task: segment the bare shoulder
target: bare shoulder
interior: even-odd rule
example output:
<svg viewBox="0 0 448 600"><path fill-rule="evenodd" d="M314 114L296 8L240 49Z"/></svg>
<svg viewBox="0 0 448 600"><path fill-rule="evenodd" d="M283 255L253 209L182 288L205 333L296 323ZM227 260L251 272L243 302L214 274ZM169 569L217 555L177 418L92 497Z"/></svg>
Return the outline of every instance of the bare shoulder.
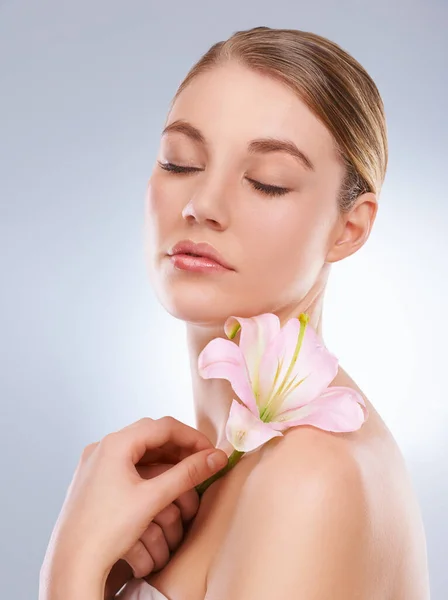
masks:
<svg viewBox="0 0 448 600"><path fill-rule="evenodd" d="M217 600L231 597L237 600L248 600L281 597L286 599L300 597L322 599L331 597L335 600L351 597L374 598L375 581L371 577L372 538L371 534L372 524L369 503L361 471L348 446L335 436L307 426L302 426L288 431L283 438L269 442L262 450L257 464L253 467L244 484L225 539L209 573L206 599Z"/></svg>
<svg viewBox="0 0 448 600"><path fill-rule="evenodd" d="M282 490L281 495L300 494L302 498L320 491L331 490L333 494L345 495L356 492L358 496L364 493L365 482L360 458L356 452L356 444L347 439L347 434L335 434L317 429L310 426L299 426L286 431L283 438L276 438L261 449L259 461L247 480L246 487L248 493L265 486L271 481Z"/></svg>
<svg viewBox="0 0 448 600"><path fill-rule="evenodd" d="M242 486L226 537L209 570L207 599L219 600L224 597L243 598L247 600L277 597L288 598L298 597L335 598L361 597L376 598L425 598L426 574L424 539L421 523L403 458L394 439L372 406L370 418L358 431L345 434L326 432L310 426L299 426L288 430L282 438L275 438L260 449ZM421 596L409 592L421 586Z"/></svg>

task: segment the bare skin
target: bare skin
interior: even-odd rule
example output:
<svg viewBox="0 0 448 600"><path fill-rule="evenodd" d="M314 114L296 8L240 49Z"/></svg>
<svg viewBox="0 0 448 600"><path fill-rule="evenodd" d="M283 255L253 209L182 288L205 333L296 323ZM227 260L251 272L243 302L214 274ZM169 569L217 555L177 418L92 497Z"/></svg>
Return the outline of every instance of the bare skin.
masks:
<svg viewBox="0 0 448 600"><path fill-rule="evenodd" d="M370 600L418 600L429 599L429 588L425 538L419 509L408 473L400 451L390 432L373 406L363 394L370 413L369 419L357 433L332 435L306 426L288 431L284 440L273 440L256 452L246 456L226 477L214 483L204 495L198 513L180 547L162 571L148 575L145 579L172 600L197 600L221 598L216 592L223 589L229 567L237 558L229 531L246 481L257 468L260 472L287 438L295 437L285 452L309 455L311 451L320 454L321 460L328 461L329 454L340 456L342 461L347 455L355 458L364 475L371 507L372 530L377 531L369 556L372 578L370 592L362 597ZM332 385L347 385L361 391L341 367ZM255 528L261 522L254 517ZM279 453L279 466L284 459Z"/></svg>
<svg viewBox="0 0 448 600"><path fill-rule="evenodd" d="M230 62L199 76L183 91L175 103L166 124L188 123L163 135L156 163L149 181L146 202L148 272L158 298L171 315L186 322L197 429L206 434L213 444L230 454L232 449L225 437L225 425L234 394L227 380L203 380L197 373L197 356L211 339L224 336L223 325L229 315L248 317L266 312L276 313L282 322L305 311L312 317L310 323L322 337L323 299L331 264L350 256L366 243L378 211L377 197L372 193L361 194L349 214L340 215L335 198L344 172L327 129L292 91L274 80ZM309 427L297 427L243 458L233 470L206 491L190 531L177 552L163 570L146 578L171 600L222 600L221 591L228 580L238 582L234 575L236 530L246 527L247 540L252 536L241 497L247 482L272 469L279 472L289 459L312 455L315 464L324 466L337 459L336 467L344 469L344 462L356 465L366 501L372 534L367 543L368 568L360 585L369 599L418 600L429 599L425 539L418 505L403 458L394 439L372 404L364 397L371 416L359 431L348 434L332 434ZM174 268L166 255L172 245L185 238L214 245L234 269L216 274L193 273ZM248 152L248 143L259 138L289 139L312 161L313 169L305 168L296 158L284 152ZM255 187L253 181L289 189L285 195L269 196ZM332 385L346 385L362 392L341 366ZM175 174L162 167L168 163L196 169L190 173ZM271 565L275 585L276 565Z"/></svg>

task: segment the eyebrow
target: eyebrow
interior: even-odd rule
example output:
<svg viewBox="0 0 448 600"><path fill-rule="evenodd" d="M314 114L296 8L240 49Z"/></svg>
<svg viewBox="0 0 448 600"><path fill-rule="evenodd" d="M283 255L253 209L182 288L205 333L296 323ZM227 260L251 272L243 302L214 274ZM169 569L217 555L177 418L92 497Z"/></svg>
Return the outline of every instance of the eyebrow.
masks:
<svg viewBox="0 0 448 600"><path fill-rule="evenodd" d="M296 146L292 141L273 138L265 138L255 139L250 142L248 146L249 153L253 154L256 153L267 154L273 152L284 152L294 157L303 166L310 171L316 170L314 165L307 155ZM202 133L197 128L185 121L181 119L174 121L163 129L162 136L169 132L178 132L185 135L194 141L206 146L206 140Z"/></svg>

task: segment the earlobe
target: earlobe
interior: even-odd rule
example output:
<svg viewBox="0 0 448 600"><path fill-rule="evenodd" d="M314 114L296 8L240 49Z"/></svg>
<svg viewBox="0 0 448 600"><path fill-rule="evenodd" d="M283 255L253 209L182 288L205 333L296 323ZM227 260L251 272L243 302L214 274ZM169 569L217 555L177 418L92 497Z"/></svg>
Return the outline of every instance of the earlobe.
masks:
<svg viewBox="0 0 448 600"><path fill-rule="evenodd" d="M344 245L348 243L346 239L341 239L336 241L331 249L328 253L326 259L326 263L334 263L344 258L350 254L344 246Z"/></svg>

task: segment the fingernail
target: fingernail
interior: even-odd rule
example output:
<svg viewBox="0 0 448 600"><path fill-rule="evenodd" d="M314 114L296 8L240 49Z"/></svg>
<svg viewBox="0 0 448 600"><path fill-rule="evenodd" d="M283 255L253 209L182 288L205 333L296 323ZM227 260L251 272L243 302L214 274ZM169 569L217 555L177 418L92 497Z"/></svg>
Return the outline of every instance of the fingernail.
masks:
<svg viewBox="0 0 448 600"><path fill-rule="evenodd" d="M228 458L223 451L216 451L207 456L207 462L209 466L212 470L218 470L226 466L228 462Z"/></svg>

